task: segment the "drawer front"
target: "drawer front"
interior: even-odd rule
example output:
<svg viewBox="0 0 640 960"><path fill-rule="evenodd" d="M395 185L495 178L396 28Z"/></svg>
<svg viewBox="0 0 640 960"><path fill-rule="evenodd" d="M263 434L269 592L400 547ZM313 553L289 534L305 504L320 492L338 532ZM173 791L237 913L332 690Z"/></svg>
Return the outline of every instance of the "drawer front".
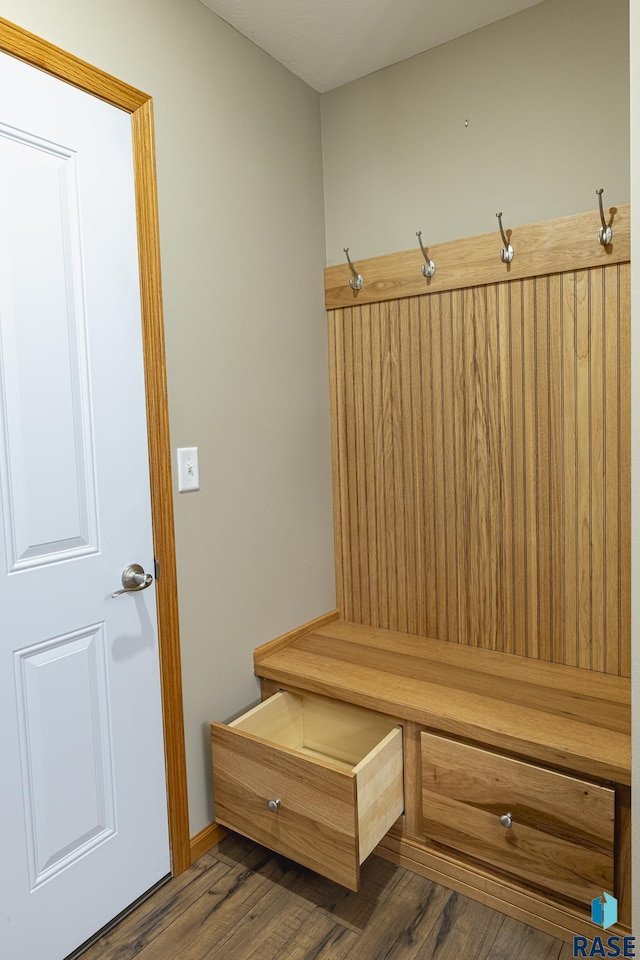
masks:
<svg viewBox="0 0 640 960"><path fill-rule="evenodd" d="M307 756L299 756L292 751L221 724L211 724L216 812L216 821L354 890L359 886L356 816L356 779L353 773L332 768ZM280 799L276 813L268 809L268 801Z"/></svg>
<svg viewBox="0 0 640 960"><path fill-rule="evenodd" d="M614 875L614 828L615 794L611 789L432 734L422 733L421 738L422 766L422 810L424 831L427 837L514 876L534 886L543 888L586 905L604 890L613 891ZM500 822L500 816L512 814L512 826L507 828Z"/></svg>

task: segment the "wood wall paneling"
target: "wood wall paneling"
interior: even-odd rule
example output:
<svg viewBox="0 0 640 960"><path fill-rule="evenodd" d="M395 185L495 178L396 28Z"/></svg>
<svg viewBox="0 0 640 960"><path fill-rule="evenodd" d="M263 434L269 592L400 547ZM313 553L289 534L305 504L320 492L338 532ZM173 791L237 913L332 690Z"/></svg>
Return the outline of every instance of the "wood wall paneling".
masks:
<svg viewBox="0 0 640 960"><path fill-rule="evenodd" d="M334 411L334 469L339 609L345 620L622 675L629 676L630 464L629 263L607 265L337 309L329 312L332 400Z"/></svg>

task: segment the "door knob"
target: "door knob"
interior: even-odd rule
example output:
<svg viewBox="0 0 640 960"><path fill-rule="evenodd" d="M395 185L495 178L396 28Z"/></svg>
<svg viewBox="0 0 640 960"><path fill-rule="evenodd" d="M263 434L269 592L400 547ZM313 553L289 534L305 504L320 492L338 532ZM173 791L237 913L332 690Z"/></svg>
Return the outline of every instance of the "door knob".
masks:
<svg viewBox="0 0 640 960"><path fill-rule="evenodd" d="M148 587L153 581L153 576L145 572L142 566L138 564L131 564L124 569L121 579L123 588L111 594L112 599L124 593L131 592L138 592Z"/></svg>
<svg viewBox="0 0 640 960"><path fill-rule="evenodd" d="M268 801L267 805L269 810L273 813L277 813L279 807L281 802L282 801L278 798L274 799Z"/></svg>
<svg viewBox="0 0 640 960"><path fill-rule="evenodd" d="M512 827L513 818L510 812L500 816L500 822L503 827L508 828Z"/></svg>

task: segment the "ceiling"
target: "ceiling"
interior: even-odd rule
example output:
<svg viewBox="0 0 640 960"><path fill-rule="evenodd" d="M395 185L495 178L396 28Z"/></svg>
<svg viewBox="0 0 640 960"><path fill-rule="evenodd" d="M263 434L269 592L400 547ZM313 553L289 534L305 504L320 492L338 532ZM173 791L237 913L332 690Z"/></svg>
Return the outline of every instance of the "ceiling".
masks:
<svg viewBox="0 0 640 960"><path fill-rule="evenodd" d="M543 0L392 0L201 0L205 5L315 89L321 93L395 63L537 4Z"/></svg>

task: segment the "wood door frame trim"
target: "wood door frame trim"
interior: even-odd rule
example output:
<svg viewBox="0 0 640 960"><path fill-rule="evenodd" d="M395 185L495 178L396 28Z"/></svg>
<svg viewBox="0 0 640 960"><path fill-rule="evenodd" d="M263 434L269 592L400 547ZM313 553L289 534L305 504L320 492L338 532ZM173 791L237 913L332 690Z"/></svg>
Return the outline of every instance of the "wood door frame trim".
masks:
<svg viewBox="0 0 640 960"><path fill-rule="evenodd" d="M79 88L131 114L137 215L143 337L154 550L160 566L160 577L157 583L157 603L168 805L168 821L173 875L178 875L191 865L182 691L170 445L166 377L153 119L153 107L151 97L0 17L0 50Z"/></svg>

